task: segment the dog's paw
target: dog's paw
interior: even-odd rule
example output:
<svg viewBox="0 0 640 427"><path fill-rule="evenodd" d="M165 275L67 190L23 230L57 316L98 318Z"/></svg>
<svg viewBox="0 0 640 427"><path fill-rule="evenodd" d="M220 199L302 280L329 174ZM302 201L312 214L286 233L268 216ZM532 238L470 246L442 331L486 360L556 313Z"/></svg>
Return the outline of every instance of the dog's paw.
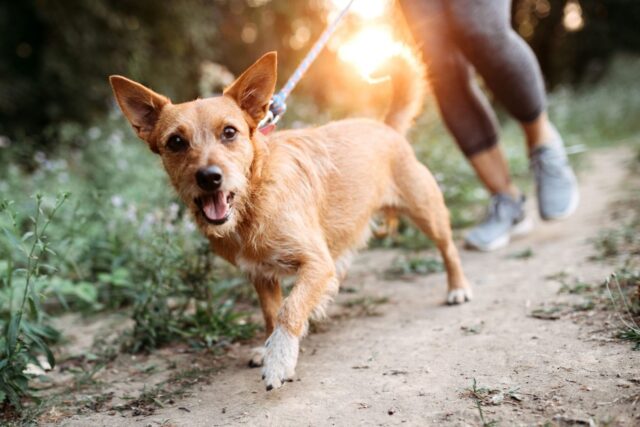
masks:
<svg viewBox="0 0 640 427"><path fill-rule="evenodd" d="M286 381L290 381L294 377L299 349L299 339L280 327L276 328L265 344L265 350L263 362L262 375L267 391L281 387Z"/></svg>
<svg viewBox="0 0 640 427"><path fill-rule="evenodd" d="M263 366L263 361L265 353L265 348L264 346L260 346L258 347L254 347L251 351L251 357L247 365L251 368L255 368Z"/></svg>
<svg viewBox="0 0 640 427"><path fill-rule="evenodd" d="M447 300L446 301L448 305L455 305L464 303L470 301L472 298L472 292L470 288L460 288L454 289L449 291L447 295Z"/></svg>

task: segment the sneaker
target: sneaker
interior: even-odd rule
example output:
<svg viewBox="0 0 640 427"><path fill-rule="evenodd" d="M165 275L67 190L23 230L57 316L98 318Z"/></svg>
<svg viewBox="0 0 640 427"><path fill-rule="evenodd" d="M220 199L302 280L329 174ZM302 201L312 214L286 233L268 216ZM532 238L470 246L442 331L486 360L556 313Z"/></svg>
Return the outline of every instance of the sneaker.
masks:
<svg viewBox="0 0 640 427"><path fill-rule="evenodd" d="M530 219L526 217L524 207L525 199L522 195L519 199L515 199L509 195L500 193L492 196L486 217L484 221L469 232L464 240L467 248L483 251L492 251L505 246L509 243L512 237L528 233L532 228L532 223Z"/></svg>
<svg viewBox="0 0 640 427"><path fill-rule="evenodd" d="M563 219L575 212L579 203L579 192L576 177L568 161L561 136L555 131L556 138L552 141L535 149L531 155L531 166L535 175L539 213L543 220L554 220Z"/></svg>

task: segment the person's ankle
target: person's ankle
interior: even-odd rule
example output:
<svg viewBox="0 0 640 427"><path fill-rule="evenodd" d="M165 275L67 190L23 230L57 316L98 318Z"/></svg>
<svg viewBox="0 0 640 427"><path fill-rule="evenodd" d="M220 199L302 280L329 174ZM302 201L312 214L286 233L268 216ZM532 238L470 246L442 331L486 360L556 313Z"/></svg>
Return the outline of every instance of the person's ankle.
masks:
<svg viewBox="0 0 640 427"><path fill-rule="evenodd" d="M538 133L536 139L533 141L527 141L527 145L529 149L529 156L531 156L534 152L542 147L554 147L560 139L559 133L555 127L551 122L547 120L544 125L544 129Z"/></svg>
<svg viewBox="0 0 640 427"><path fill-rule="evenodd" d="M506 195L510 197L514 200L518 200L522 197L522 193L518 188L513 185L509 185L509 186L494 193L491 195L502 194Z"/></svg>

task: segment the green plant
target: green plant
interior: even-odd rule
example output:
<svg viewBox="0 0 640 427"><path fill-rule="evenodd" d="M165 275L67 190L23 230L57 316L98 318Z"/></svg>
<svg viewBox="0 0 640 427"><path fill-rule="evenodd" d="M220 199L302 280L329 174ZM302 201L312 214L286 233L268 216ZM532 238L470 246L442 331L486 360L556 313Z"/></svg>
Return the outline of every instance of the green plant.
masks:
<svg viewBox="0 0 640 427"><path fill-rule="evenodd" d="M533 250L531 248L527 248L520 251L512 253L506 256L506 258L511 259L517 259L524 260L532 258L534 254Z"/></svg>
<svg viewBox="0 0 640 427"><path fill-rule="evenodd" d="M5 214L9 225L0 224L5 237L5 245L9 242L10 247L5 247L3 252L6 257L2 282L2 291L8 291L7 307L2 307L0 322L0 329L3 333L0 337L0 404L6 400L18 410L22 407L21 398L25 396L34 396L29 386L30 374L25 372L29 363L43 367L37 354L44 354L50 367L55 366L55 359L49 345L58 338L59 334L56 330L46 324L46 315L41 304L41 298L35 290L35 283L43 274L43 270L54 271L52 266L44 264L47 255L55 255L45 234L56 213L68 197L68 193L62 193L56 200L52 209L47 214L43 205L43 195L36 194L35 214L30 217L31 229L20 236L15 213L11 210L12 202L4 200L0 204L0 213Z"/></svg>
<svg viewBox="0 0 640 427"><path fill-rule="evenodd" d="M484 416L483 405L485 398L491 394L497 391L492 389L484 388L480 388L477 386L477 382L475 378L473 378L472 388L468 391L474 400L479 413L480 419L483 427L491 427L497 425L497 420L486 421Z"/></svg>
<svg viewBox="0 0 640 427"><path fill-rule="evenodd" d="M248 320L248 315L235 309L235 300L245 282L243 278L237 277L235 272L214 265L214 259L205 243L198 240L196 245L189 247L188 241L177 247L175 235L159 232L156 239L145 244L152 244L143 248L139 248L137 261L139 277L143 281L134 305L132 317L136 323L124 347L133 352L147 351L177 339L189 340L196 347L212 347L234 340L251 338L257 326Z"/></svg>
<svg viewBox="0 0 640 427"><path fill-rule="evenodd" d="M417 255L404 255L395 259L393 263L389 268L385 270L384 275L385 279L393 279L416 275L427 275L444 271L444 267L442 261L436 258Z"/></svg>
<svg viewBox="0 0 640 427"><path fill-rule="evenodd" d="M605 281L607 293L623 327L618 331L617 336L622 339L630 341L634 344L633 350L640 350L640 326L637 319L640 314L640 305L639 301L640 297L637 293L637 289L640 289L640 272L633 272L623 269L618 274L614 273L609 276ZM629 297L631 293L633 297Z"/></svg>
<svg viewBox="0 0 640 427"><path fill-rule="evenodd" d="M17 195L21 192L38 190L49 192L62 185L74 193L72 201L62 206L58 220L47 229L60 252L55 272L51 272L37 284L50 312L55 313L61 309L85 312L91 314L107 310L130 309L136 327L128 336L126 348L137 351L148 350L173 340L187 341L197 346L212 346L249 336L255 326L246 320L246 315L238 312L231 301L241 300L250 302L245 281L239 278L237 271L216 260L169 185L157 160L140 141L134 141L126 124L114 118L74 136L84 148L63 159L64 152L36 155L37 170L27 173L13 163L0 168L0 191ZM25 214L29 204L16 196L18 227L29 221Z"/></svg>

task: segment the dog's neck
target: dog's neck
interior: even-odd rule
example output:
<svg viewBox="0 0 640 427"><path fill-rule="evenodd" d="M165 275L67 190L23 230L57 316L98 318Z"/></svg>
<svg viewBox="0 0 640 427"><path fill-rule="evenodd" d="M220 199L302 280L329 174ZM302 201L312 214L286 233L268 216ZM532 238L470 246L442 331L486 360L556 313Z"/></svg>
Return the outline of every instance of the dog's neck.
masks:
<svg viewBox="0 0 640 427"><path fill-rule="evenodd" d="M239 210L240 216L239 220L232 231L228 234L224 236L208 236L214 252L231 262L235 263L237 253L244 251L243 250L248 243L250 247L255 242L250 237L252 234L252 223L254 226L256 215L254 210L261 188L264 184L263 176L268 160L270 152L268 144L269 137L264 135L256 130L253 134L251 140L253 148L253 159L250 166L248 188L245 199L242 206Z"/></svg>
<svg viewBox="0 0 640 427"><path fill-rule="evenodd" d="M267 143L267 137L258 131L254 131L251 141L253 148L253 160L250 167L249 196L251 198L260 184L263 172L269 153L269 149Z"/></svg>

